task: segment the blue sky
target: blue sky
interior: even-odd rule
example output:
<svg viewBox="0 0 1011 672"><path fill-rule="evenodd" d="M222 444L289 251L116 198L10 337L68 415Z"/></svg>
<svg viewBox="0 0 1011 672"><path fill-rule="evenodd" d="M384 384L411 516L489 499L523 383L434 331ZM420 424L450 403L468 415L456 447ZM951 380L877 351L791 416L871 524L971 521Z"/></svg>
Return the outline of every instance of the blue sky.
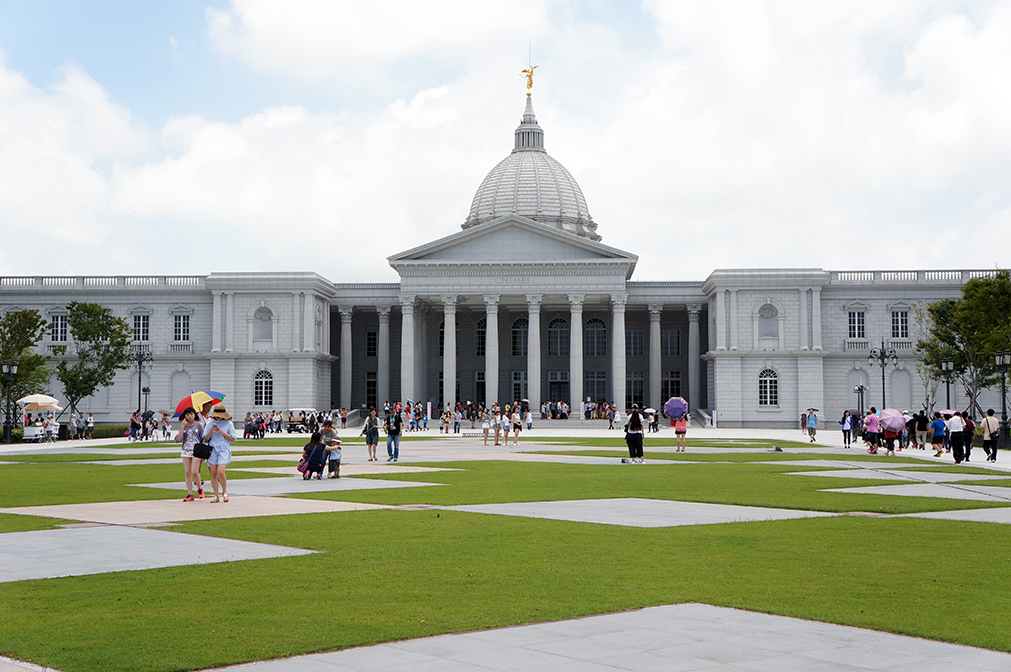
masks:
<svg viewBox="0 0 1011 672"><path fill-rule="evenodd" d="M337 282L396 280L384 257L459 230L481 178L511 149L512 131L522 114L528 45L538 66L533 99L549 150L579 181L605 243L640 255L635 280L702 279L714 268L796 266L844 269L1008 266L1011 246L1003 243L1011 223L1011 7L1002 2L667 2L543 1L418 3L404 0L364 3L321 0L112 1L0 0L0 186L0 236L25 236L41 230L78 252L61 261L60 274L195 273L249 270L314 270ZM47 263L6 246L0 252L0 275L52 273ZM213 257L172 254L172 242L190 237L229 252ZM965 241L965 254L951 254L953 240Z"/></svg>

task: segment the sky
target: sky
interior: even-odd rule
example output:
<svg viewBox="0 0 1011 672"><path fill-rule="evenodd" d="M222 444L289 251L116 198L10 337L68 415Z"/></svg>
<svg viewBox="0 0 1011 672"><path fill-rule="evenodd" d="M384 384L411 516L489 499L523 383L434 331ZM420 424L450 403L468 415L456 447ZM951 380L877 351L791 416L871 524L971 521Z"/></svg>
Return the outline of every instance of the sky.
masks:
<svg viewBox="0 0 1011 672"><path fill-rule="evenodd" d="M386 257L459 231L482 178L509 153L525 102L524 67L537 65L532 99L549 154L567 168L580 185L604 243L640 256L633 280L702 280L715 268L815 267L836 270L1009 267L1011 253L1011 3L915 0L775 1L417 0L144 0L0 0L0 275L178 275L241 271L314 271L336 283L397 282Z"/></svg>

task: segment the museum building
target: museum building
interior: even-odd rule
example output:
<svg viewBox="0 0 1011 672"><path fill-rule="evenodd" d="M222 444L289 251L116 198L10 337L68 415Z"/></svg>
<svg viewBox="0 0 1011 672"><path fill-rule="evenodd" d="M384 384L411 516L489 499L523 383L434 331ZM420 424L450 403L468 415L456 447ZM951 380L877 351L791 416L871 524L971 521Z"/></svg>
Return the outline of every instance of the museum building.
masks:
<svg viewBox="0 0 1011 672"><path fill-rule="evenodd" d="M231 413L296 408L371 408L388 400L506 402L526 398L536 407L544 400L564 401L577 410L587 400L660 407L669 396L684 396L699 419L731 427L795 427L804 408L821 408L823 422L857 406L855 387L867 387L866 407L882 399L882 371L888 407L919 408L925 393L911 352L918 336L914 317L917 304L958 297L964 281L994 273L986 270L830 271L812 268L715 270L703 281L632 281L637 255L604 244L575 178L547 151L529 94L511 152L483 179L459 232L387 258L400 283L335 283L314 273L216 273L200 276L0 277L0 310L37 309L51 324L39 352L69 344L66 303L85 300L106 306L133 326L135 347L152 355L139 377L136 367L119 373L115 383L81 404L99 422L122 422L138 405L138 390L149 389L148 408L169 409L192 390L207 389L225 392ZM894 348L898 361L881 368L867 361L875 347ZM54 379L51 392L59 398L59 383Z"/></svg>

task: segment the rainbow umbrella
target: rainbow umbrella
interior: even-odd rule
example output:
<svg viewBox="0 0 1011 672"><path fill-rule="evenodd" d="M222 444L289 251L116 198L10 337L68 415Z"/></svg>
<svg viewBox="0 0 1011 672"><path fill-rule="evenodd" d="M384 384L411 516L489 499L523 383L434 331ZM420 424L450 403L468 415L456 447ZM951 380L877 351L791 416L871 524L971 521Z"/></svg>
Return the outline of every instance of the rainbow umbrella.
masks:
<svg viewBox="0 0 1011 672"><path fill-rule="evenodd" d="M223 393L211 391L198 391L184 397L179 403L172 418L178 418L187 408L191 407L195 409L198 413L204 404L209 402L215 404L223 400L225 396Z"/></svg>

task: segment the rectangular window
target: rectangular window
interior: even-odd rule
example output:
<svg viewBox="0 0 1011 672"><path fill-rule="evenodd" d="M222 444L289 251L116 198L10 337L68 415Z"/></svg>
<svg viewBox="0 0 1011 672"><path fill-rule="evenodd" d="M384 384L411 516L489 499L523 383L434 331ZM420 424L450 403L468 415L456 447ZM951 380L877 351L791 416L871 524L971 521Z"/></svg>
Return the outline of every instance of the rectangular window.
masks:
<svg viewBox="0 0 1011 672"><path fill-rule="evenodd" d="M635 356L639 357L643 356L644 347L643 342L644 334L642 329L628 329L626 332L626 356Z"/></svg>
<svg viewBox="0 0 1011 672"><path fill-rule="evenodd" d="M773 374L771 375L764 371L759 377L759 406L778 406L778 377Z"/></svg>
<svg viewBox="0 0 1011 672"><path fill-rule="evenodd" d="M186 314L178 314L174 316L174 321L173 340L188 342L190 339L190 315Z"/></svg>
<svg viewBox="0 0 1011 672"><path fill-rule="evenodd" d="M909 324L908 311L892 311L891 316L891 337L894 339L909 339Z"/></svg>
<svg viewBox="0 0 1011 672"><path fill-rule="evenodd" d="M480 320L475 329L475 357L485 357L486 351L486 320Z"/></svg>
<svg viewBox="0 0 1011 672"><path fill-rule="evenodd" d="M377 374L374 372L366 372L366 404L367 408L377 408Z"/></svg>
<svg viewBox="0 0 1011 672"><path fill-rule="evenodd" d="M644 406L644 376L642 372L629 372L626 377L625 409L630 409L633 404L637 405L641 410Z"/></svg>
<svg viewBox="0 0 1011 672"><path fill-rule="evenodd" d="M68 327L67 316L65 315L53 315L51 318L51 327L50 340L53 342L66 342L67 340Z"/></svg>
<svg viewBox="0 0 1011 672"><path fill-rule="evenodd" d="M257 377L254 381L254 406L273 406L273 381L270 377L264 378Z"/></svg>
<svg viewBox="0 0 1011 672"><path fill-rule="evenodd" d="M681 390L681 376L680 371L670 371L661 378L661 399L665 400L674 397L683 396Z"/></svg>
<svg viewBox="0 0 1011 672"><path fill-rule="evenodd" d="M528 379L526 371L514 371L512 374L512 383L513 401L518 401L528 396Z"/></svg>
<svg viewBox="0 0 1011 672"><path fill-rule="evenodd" d="M378 343L377 332L373 331L366 332L366 357L377 357L378 351ZM369 406L370 409L375 406Z"/></svg>
<svg viewBox="0 0 1011 672"><path fill-rule="evenodd" d="M864 311L849 311L848 316L848 338L853 339L862 339L866 338L865 323L865 315Z"/></svg>
<svg viewBox="0 0 1011 672"><path fill-rule="evenodd" d="M661 330L661 356L668 357L681 356L681 334L680 330Z"/></svg>
<svg viewBox="0 0 1011 672"><path fill-rule="evenodd" d="M607 375L605 371L586 371L584 374L584 395L593 401L602 402L608 401L609 395L607 388Z"/></svg>
<svg viewBox="0 0 1011 672"><path fill-rule="evenodd" d="M475 403L480 404L487 403L485 373L484 371L475 371Z"/></svg>
<svg viewBox="0 0 1011 672"><path fill-rule="evenodd" d="M133 338L134 342L145 342L149 341L149 328L150 316L145 314L143 315L133 315Z"/></svg>

